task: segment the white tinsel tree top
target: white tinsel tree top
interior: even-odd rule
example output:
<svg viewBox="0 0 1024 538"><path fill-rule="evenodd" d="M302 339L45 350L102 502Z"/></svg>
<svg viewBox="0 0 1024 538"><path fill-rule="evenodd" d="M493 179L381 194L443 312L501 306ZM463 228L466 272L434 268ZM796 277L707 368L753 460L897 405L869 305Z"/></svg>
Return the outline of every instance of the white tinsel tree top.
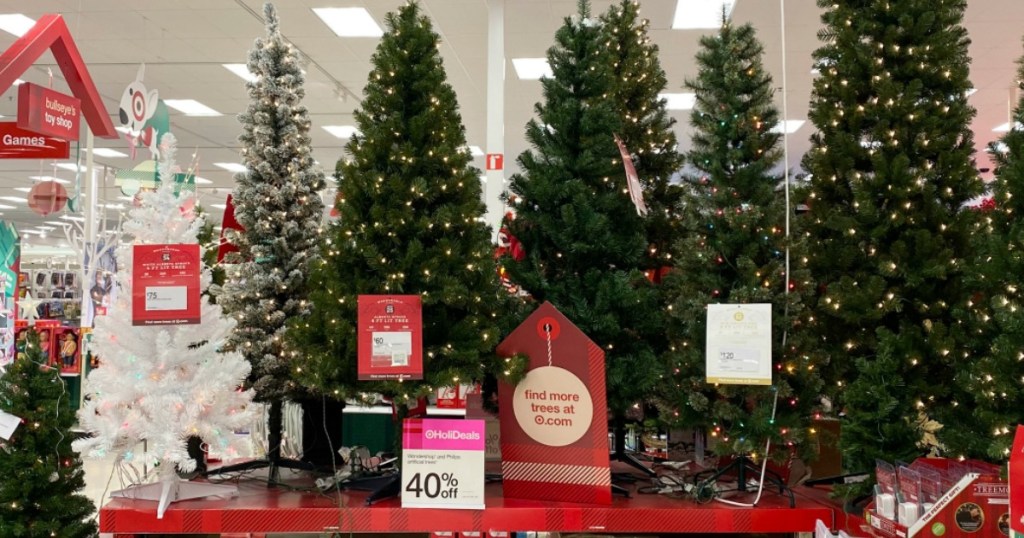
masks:
<svg viewBox="0 0 1024 538"><path fill-rule="evenodd" d="M144 459L150 465L161 464L164 472L171 473L175 467L185 472L194 470L196 462L187 455L186 440L194 435L228 458L250 455L249 441L232 434L252 423L251 392L238 389L251 369L239 353L220 353L221 348L233 329L235 322L222 316L221 308L202 297L200 325L132 326L131 290L132 246L139 244L194 244L203 220L182 206L193 193L185 192L178 198L172 175L170 180L162 181L156 191L142 194L140 206L132 209L123 227L127 236L118 253L120 263L117 279L122 291L107 316L97 317L91 349L101 359L101 366L89 373L84 389L88 399L78 414L80 425L93 436L75 442L75 448L89 456L102 457L111 453L127 461ZM203 269L200 288L204 290L210 285L210 270ZM145 455L134 452L142 440L148 441ZM168 134L161 141L173 149L173 136ZM173 165L161 163L161 171L173 170Z"/></svg>

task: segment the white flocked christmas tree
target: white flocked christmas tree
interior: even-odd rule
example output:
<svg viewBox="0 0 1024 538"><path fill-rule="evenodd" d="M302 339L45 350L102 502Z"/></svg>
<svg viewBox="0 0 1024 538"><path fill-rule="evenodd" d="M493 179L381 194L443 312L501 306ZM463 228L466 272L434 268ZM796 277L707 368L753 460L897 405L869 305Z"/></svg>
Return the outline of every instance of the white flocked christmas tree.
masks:
<svg viewBox="0 0 1024 538"><path fill-rule="evenodd" d="M165 179L155 191L142 194L140 206L132 209L123 227L125 237L118 250L118 282L121 287L118 300L107 316L97 317L91 350L101 358L101 366L89 373L84 389L88 400L78 414L81 426L92 435L74 443L75 449L90 457L115 456L120 461L157 467L160 482L176 482L176 471L192 472L198 463L187 454L187 438L197 436L226 459L251 455L251 442L233 432L248 427L253 422L252 393L240 389L251 367L239 353L221 353L221 347L234 328L235 321L222 315L221 308L202 297L200 324L182 325L132 326L131 275L133 246L139 244L195 244L203 222L192 210L194 192L183 190L178 194L174 185L174 138L166 133L160 142L164 152L158 173ZM201 290L206 290L212 280L209 269L202 270ZM146 441L144 454L139 443Z"/></svg>

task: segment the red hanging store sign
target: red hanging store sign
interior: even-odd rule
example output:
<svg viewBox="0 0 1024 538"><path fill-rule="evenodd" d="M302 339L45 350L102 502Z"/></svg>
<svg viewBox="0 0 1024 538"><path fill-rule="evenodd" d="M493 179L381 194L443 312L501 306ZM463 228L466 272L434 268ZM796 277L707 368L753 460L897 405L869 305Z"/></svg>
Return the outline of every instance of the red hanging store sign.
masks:
<svg viewBox="0 0 1024 538"><path fill-rule="evenodd" d="M66 140L45 136L39 133L19 128L15 122L0 122L0 159L65 159L69 157L70 151L70 145Z"/></svg>
<svg viewBox="0 0 1024 538"><path fill-rule="evenodd" d="M71 141L79 140L81 113L81 101L75 97L57 92L35 84L26 82L21 84L18 89L18 113L17 126L30 131Z"/></svg>

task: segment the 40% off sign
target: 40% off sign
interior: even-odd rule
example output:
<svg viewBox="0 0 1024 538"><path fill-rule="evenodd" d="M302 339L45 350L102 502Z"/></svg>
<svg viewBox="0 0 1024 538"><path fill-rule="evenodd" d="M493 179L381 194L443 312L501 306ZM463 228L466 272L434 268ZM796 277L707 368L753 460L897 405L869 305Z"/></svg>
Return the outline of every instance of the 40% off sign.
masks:
<svg viewBox="0 0 1024 538"><path fill-rule="evenodd" d="M421 508L483 509L485 505L484 488L485 424L481 420L413 419L405 421L403 429L402 480L402 507Z"/></svg>

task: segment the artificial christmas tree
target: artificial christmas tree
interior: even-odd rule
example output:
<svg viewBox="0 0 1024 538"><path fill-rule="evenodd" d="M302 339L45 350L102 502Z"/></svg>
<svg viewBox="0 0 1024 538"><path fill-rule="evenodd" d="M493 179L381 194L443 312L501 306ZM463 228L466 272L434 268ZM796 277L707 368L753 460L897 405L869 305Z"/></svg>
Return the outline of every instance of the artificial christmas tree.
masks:
<svg viewBox="0 0 1024 538"><path fill-rule="evenodd" d="M967 337L954 308L967 302L971 292L963 281L965 262L971 259L974 212L963 209L964 202L980 194L982 186L972 163L973 137L969 124L976 111L968 104L968 40L962 24L966 1L958 0L927 2L866 2L850 0L821 0L824 45L813 54L821 75L815 80L809 116L817 129L803 167L813 175L808 201L807 234L817 247L805 257L817 289L814 312L821 345L831 360L827 375L846 417L841 438L845 465L852 471L868 471L877 459L910 461L925 450L920 448L922 416L933 415L949 402L954 374L970 360Z"/></svg>
<svg viewBox="0 0 1024 538"><path fill-rule="evenodd" d="M640 17L637 0L622 0L617 4L613 4L601 18L602 26L612 62L611 96L621 120L621 127L617 133L631 154L649 212L644 221L647 240L647 253L642 266L657 283L673 262L672 244L681 233L679 210L684 192L681 186L670 181L681 168L684 160L678 149L678 144L674 130L675 120L668 115L665 102L660 96L667 86L666 75L660 64L658 47L649 38L649 21Z"/></svg>
<svg viewBox="0 0 1024 538"><path fill-rule="evenodd" d="M10 537L30 537L53 536L72 538L97 536L96 524L92 517L95 511L93 503L80 492L85 486L81 459L72 450L70 429L75 421L67 391L57 369L47 366L49 357L41 352L36 332L29 329L24 357L9 365L0 379L0 411L21 419L21 423L8 441L0 438L0 520L0 535Z"/></svg>
<svg viewBox="0 0 1024 538"><path fill-rule="evenodd" d="M295 360L294 377L336 398L377 393L394 398L401 417L407 401L423 396L440 387L480 377L483 361L500 339L496 318L504 297L498 284L488 229L480 220L484 213L479 174L471 165L455 94L447 82L438 47L439 38L415 1L386 16L387 29L376 50L362 105L355 115L359 131L345 147L352 158L339 163L337 221L329 224L323 260L312 276L312 312L308 319L295 320L290 331ZM422 299L423 379L357 381L357 297L375 294L417 295Z"/></svg>
<svg viewBox="0 0 1024 538"><path fill-rule="evenodd" d="M979 457L1002 463L1007 459L1013 442L1014 425L1020 422L1024 399L1019 387L1024 372L1021 344L1024 340L1024 312L1020 307L1024 262L1018 254L1024 246L1024 226L1018 217L1024 210L1024 200L1020 193L1024 192L1024 131L1016 126L988 148L995 162L992 200L978 208L983 225L977 236L978 249L974 260L968 264L967 276L975 294L966 306L972 309L976 340L979 344L974 360L962 366L957 374L958 406L945 409L937 417L942 423L954 425L940 430L938 437L953 456ZM1011 125L1024 125L1024 95L1012 113ZM1017 86L1024 90L1024 56L1018 61ZM958 428L958 424L974 424L972 428Z"/></svg>
<svg viewBox="0 0 1024 538"><path fill-rule="evenodd" d="M613 91L613 64L599 20L591 18L589 2L580 0L577 13L556 32L556 43L546 54L555 77L541 79L545 101L536 105L537 118L530 121L525 134L533 147L517 158L522 171L510 179L510 191L518 200L516 218L509 223L510 233L520 241L525 256L502 258L510 279L539 302L549 301L605 350L608 404L618 424L629 408L644 401L661 373L657 356L662 334L662 318L655 287L643 276L647 238L644 222L630 198L614 134L623 130L621 112L607 95Z"/></svg>
<svg viewBox="0 0 1024 538"><path fill-rule="evenodd" d="M232 433L248 426L254 418L249 406L253 393L238 390L249 371L249 365L238 352L221 353L221 348L236 324L204 297L200 303L200 324L142 326L133 324L132 290L133 250L138 245L197 245L196 235L203 223L188 210L190 192L183 191L180 199L173 181L161 181L157 190L141 194L141 206L131 209L123 228L130 240L122 243L118 250L119 268L117 278L122 292L107 316L98 317L90 350L103 358L103 367L90 371L84 389L88 399L78 414L79 424L92 436L75 442L75 449L91 457L116 456L120 463L141 462L150 467L156 467L162 487L178 488L176 470L191 472L198 463L188 454L186 438L196 436L227 459L248 456L252 450L249 441ZM165 134L161 141L161 178L170 177L174 152L173 134ZM199 289L206 290L211 279L209 269L201 271ZM137 446L145 439L145 453ZM167 504L161 504L159 511L161 515Z"/></svg>
<svg viewBox="0 0 1024 538"><path fill-rule="evenodd" d="M687 204L683 214L683 232L678 236L676 268L666 279L665 287L671 298L669 310L673 350L667 354L669 374L661 391L667 420L708 433L721 453L732 455L762 454L770 440L772 456L782 460L806 440L822 386L802 298L808 276L797 271L787 275L787 249L800 247L787 236L786 199L782 177L773 172L782 158L781 136L775 128L781 119L773 101L773 81L762 64L763 48L750 24L734 26L726 20L716 34L702 37L696 58L699 74L685 83L695 94L697 103L691 116L694 133L688 159L698 173L687 177ZM771 377L770 385L710 383L706 369L708 304L771 304Z"/></svg>
<svg viewBox="0 0 1024 538"><path fill-rule="evenodd" d="M255 401L269 403L267 463L271 468L271 481L276 483L278 466L312 468L304 463L280 460L283 400L287 397L300 399L309 393L291 379L291 364L283 349L287 320L307 314L308 273L319 253L320 230L324 207L319 193L325 188L324 176L311 155L310 120L306 107L301 104L304 94L304 77L298 51L280 32L276 9L269 3L264 6L267 35L256 40L249 57L248 70L256 78L246 84L251 99L247 110L238 117L244 130L240 137L242 158L247 170L236 175L236 187L233 193L234 216L245 231L233 230L227 239L240 250L231 257L226 283L214 291L218 304L239 323L225 346L241 353L252 366L246 385L255 390ZM308 408L320 409L324 403L316 399Z"/></svg>
<svg viewBox="0 0 1024 538"><path fill-rule="evenodd" d="M646 241L646 252L639 265L650 280L659 284L673 263L673 243L681 232L679 212L684 191L680 185L670 181L684 163L673 128L675 120L668 116L665 102L660 96L667 84L666 75L659 62L658 47L652 43L648 34L649 21L639 16L639 3L634 0L623 0L611 6L601 18L601 26L611 62L611 97L621 122L617 134L630 155L638 177L647 211L643 223ZM625 417L619 412L613 419L615 459L631 461L625 454ZM658 354L668 350L664 348L653 350ZM668 340L660 339L659 343L666 344Z"/></svg>

